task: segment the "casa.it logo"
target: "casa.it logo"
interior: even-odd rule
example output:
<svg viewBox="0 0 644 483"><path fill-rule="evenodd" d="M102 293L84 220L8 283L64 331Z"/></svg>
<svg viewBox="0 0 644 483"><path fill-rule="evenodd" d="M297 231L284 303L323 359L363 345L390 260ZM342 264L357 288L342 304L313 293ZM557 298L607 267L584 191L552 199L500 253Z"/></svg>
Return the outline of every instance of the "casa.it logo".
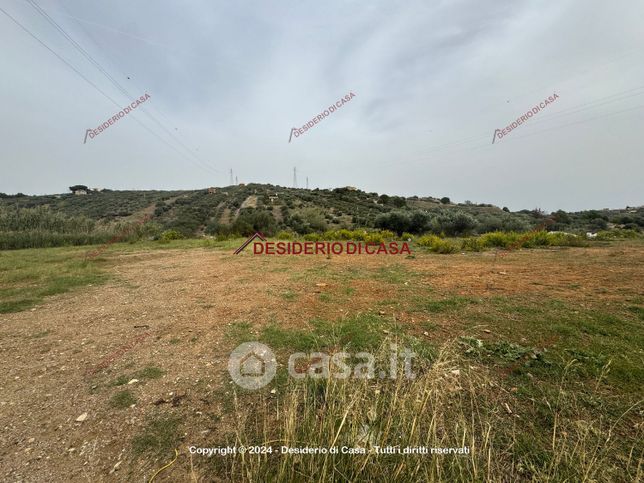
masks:
<svg viewBox="0 0 644 483"><path fill-rule="evenodd" d="M240 345L231 353L228 363L228 371L233 381L238 385L249 390L254 390L265 386L274 378L277 368L277 364L275 356L269 347L258 342L248 342Z"/></svg>
<svg viewBox="0 0 644 483"><path fill-rule="evenodd" d="M296 241L288 241L269 242L261 233L256 232L233 253L237 255L253 242L253 255L363 255L398 255L411 254L408 242L359 242L348 241L344 242L334 241L306 241L302 242Z"/></svg>

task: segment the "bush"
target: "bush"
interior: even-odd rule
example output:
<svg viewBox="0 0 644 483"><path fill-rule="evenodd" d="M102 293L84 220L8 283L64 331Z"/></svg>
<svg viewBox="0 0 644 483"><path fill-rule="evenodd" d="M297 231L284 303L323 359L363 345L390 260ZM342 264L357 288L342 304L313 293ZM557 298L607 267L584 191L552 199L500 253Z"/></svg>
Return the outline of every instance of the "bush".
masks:
<svg viewBox="0 0 644 483"><path fill-rule="evenodd" d="M539 246L546 246L550 245L550 241L548 232L544 231L537 231L535 232L530 232L524 235L519 238L520 247L525 248L531 248Z"/></svg>
<svg viewBox="0 0 644 483"><path fill-rule="evenodd" d="M516 241L517 239L516 233L510 233L495 231L496 232L485 233L479 237L482 244L486 247L494 247L505 248Z"/></svg>
<svg viewBox="0 0 644 483"><path fill-rule="evenodd" d="M429 248L433 252L446 254L449 253L454 253L458 251L459 247L454 243L448 240L441 239L441 238L435 235L429 234L430 235L425 235L419 238L416 243L421 246Z"/></svg>
<svg viewBox="0 0 644 483"><path fill-rule="evenodd" d="M376 216L374 224L375 228L393 231L400 236L405 232L419 234L426 232L430 226L430 217L427 213L420 211L415 211L410 214L402 212L396 211Z"/></svg>
<svg viewBox="0 0 644 483"><path fill-rule="evenodd" d="M268 236L272 236L275 232L276 226L276 222L271 213L261 210L250 209L241 213L232 225L232 231L240 234L243 236L249 236L257 232L260 232Z"/></svg>
<svg viewBox="0 0 644 483"><path fill-rule="evenodd" d="M631 230L616 229L612 230L606 230L597 232L596 240L609 240L623 238L621 239L632 238L637 238L642 235L636 230Z"/></svg>
<svg viewBox="0 0 644 483"><path fill-rule="evenodd" d="M382 214L376 217L375 222L375 228L390 230L400 235L406 231L410 231L411 220L405 213L399 212L389 212L391 213Z"/></svg>
<svg viewBox="0 0 644 483"><path fill-rule="evenodd" d="M480 237L473 237L471 238L467 238L463 239L461 247L462 250L474 251L477 252L481 251L485 248L485 244Z"/></svg>
<svg viewBox="0 0 644 483"><path fill-rule="evenodd" d="M282 230L276 235L277 239L282 240L293 240L294 238L294 236L292 232Z"/></svg>
<svg viewBox="0 0 644 483"><path fill-rule="evenodd" d="M476 219L471 215L462 211L443 211L432 222L434 232L437 233L443 232L450 236L466 235L471 233L477 227L478 223Z"/></svg>
<svg viewBox="0 0 644 483"><path fill-rule="evenodd" d="M568 233L548 233L548 244L551 246L588 246L588 242L584 238Z"/></svg>
<svg viewBox="0 0 644 483"><path fill-rule="evenodd" d="M176 240L183 239L185 238L183 234L180 232L176 230L166 230L161 234L160 239L163 242L168 242L172 240Z"/></svg>

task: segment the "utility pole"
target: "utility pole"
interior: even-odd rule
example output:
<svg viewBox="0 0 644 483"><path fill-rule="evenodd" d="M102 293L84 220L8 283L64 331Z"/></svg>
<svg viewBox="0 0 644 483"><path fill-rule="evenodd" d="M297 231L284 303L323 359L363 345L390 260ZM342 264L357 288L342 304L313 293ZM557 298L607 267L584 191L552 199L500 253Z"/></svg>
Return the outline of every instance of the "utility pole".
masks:
<svg viewBox="0 0 644 483"><path fill-rule="evenodd" d="M293 188L297 188L297 182L296 167L294 167L293 170Z"/></svg>
<svg viewBox="0 0 644 483"><path fill-rule="evenodd" d="M230 185L232 186L234 183L233 175L233 171L231 167L230 172Z"/></svg>
<svg viewBox="0 0 644 483"><path fill-rule="evenodd" d="M238 182L238 178L239 177L235 176L235 185L236 185L240 184Z"/></svg>

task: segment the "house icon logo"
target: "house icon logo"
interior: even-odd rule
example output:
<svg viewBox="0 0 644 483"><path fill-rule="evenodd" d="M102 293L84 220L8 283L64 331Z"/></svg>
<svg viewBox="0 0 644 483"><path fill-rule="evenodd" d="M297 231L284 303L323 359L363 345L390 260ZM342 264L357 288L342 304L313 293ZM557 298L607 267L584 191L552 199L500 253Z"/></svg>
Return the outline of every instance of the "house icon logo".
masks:
<svg viewBox="0 0 644 483"><path fill-rule="evenodd" d="M253 390L261 388L270 383L276 374L277 364L274 354L271 349L267 346L258 342L248 342L240 345L234 349L230 356L228 363L228 371L233 381L238 385L246 389Z"/></svg>
<svg viewBox="0 0 644 483"><path fill-rule="evenodd" d="M265 243L266 239L261 232L257 232L254 234L245 241L234 253L236 255L240 253L242 251L252 242L256 239L259 239Z"/></svg>

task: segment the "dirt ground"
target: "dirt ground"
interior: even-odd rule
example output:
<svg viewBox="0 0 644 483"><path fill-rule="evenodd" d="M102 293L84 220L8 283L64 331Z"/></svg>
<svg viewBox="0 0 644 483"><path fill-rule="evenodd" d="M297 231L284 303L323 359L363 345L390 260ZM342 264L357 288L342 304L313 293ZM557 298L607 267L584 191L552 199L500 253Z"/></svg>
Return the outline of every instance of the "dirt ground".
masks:
<svg viewBox="0 0 644 483"><path fill-rule="evenodd" d="M493 252L441 255L417 253L415 259L392 256L284 257L234 256L227 251L207 249L143 251L109 255L107 271L114 276L107 283L52 297L32 310L0 316L0 358L2 365L0 404L0 479L6 481L145 481L155 470L171 460L172 453L158 459L132 456L131 441L151 415L166 409L180 415L185 423L178 465L189 468L187 445L211 446L221 426L228 424L219 392L226 389L226 363L231 348L225 333L235 321L250 321L254 330L271 321L300 328L313 317L332 319L373 310L414 323L414 314L382 302L396 297L395 285L385 281L388 267L401 285L429 287L437 293L485 297L503 294L541 294L583 304L614 303L625 297L641 297L644 280L642 248L624 245L603 247L538 250L523 250L500 256ZM150 366L162 368L164 376L120 386L132 390L138 399L134 407L115 409L108 402L115 389L109 382ZM353 295L322 300L320 293L336 294L348 285ZM173 481L170 470L157 481ZM443 319L446 335L450 334L449 319Z"/></svg>

